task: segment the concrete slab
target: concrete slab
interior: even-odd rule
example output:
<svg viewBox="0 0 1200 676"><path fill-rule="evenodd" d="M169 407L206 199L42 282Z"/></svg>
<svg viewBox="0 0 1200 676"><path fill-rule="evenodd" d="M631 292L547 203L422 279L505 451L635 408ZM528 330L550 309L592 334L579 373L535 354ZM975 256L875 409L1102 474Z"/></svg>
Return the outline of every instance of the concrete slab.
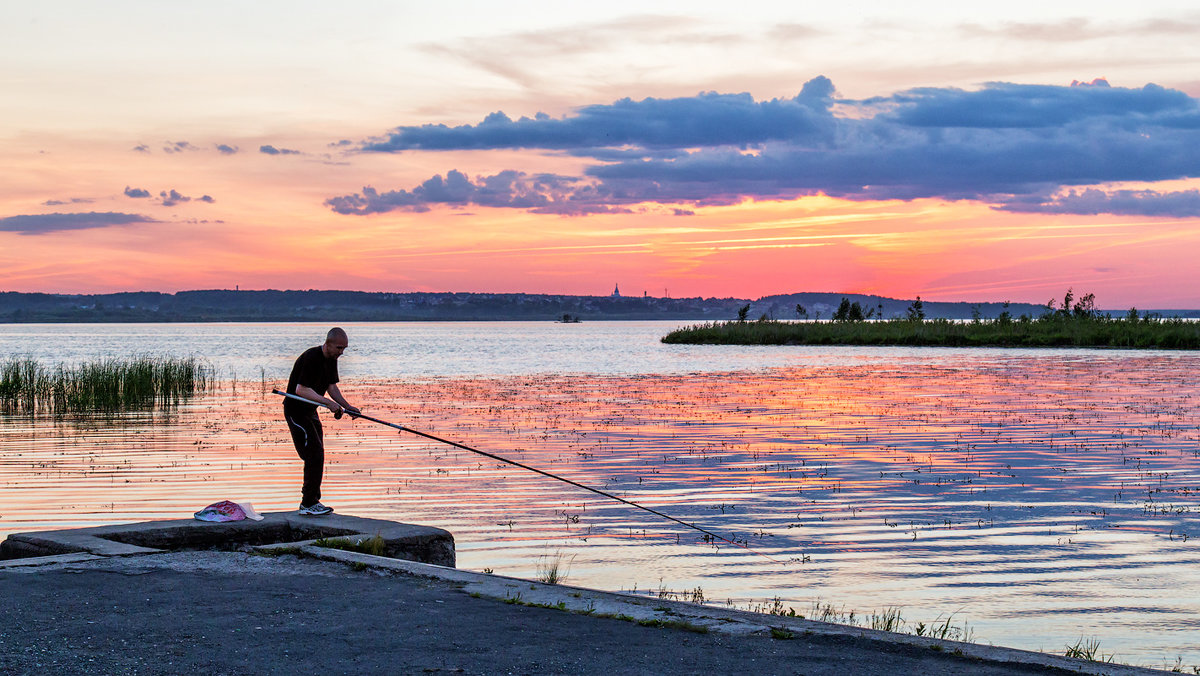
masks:
<svg viewBox="0 0 1200 676"><path fill-rule="evenodd" d="M262 521L206 522L193 519L164 520L66 530L11 534L0 546L0 559L7 560L77 553L84 553L100 556L131 556L186 549L231 549L249 546L302 542L320 538L345 537L382 537L387 556L453 567L455 560L453 535L443 529L426 526L337 514L315 517L300 516L294 512L265 513Z"/></svg>
<svg viewBox="0 0 1200 676"><path fill-rule="evenodd" d="M97 560L105 557L84 553L75 553L46 556L42 556L5 560L0 560L0 570L24 567L42 566L46 565L76 563Z"/></svg>

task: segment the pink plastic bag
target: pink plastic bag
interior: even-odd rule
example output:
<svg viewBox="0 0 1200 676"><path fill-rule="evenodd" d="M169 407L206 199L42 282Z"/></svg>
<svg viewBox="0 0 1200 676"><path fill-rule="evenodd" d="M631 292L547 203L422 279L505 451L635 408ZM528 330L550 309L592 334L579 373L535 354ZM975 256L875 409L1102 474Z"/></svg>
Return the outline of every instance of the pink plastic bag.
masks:
<svg viewBox="0 0 1200 676"><path fill-rule="evenodd" d="M245 510L237 503L226 500L209 505L194 514L195 519L203 521L216 522L224 522L245 520L247 517Z"/></svg>

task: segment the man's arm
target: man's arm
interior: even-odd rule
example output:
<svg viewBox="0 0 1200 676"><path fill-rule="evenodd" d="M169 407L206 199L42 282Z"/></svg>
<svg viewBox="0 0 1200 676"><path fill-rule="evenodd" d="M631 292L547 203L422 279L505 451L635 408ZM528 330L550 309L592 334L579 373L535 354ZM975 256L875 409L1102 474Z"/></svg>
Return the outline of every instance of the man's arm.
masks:
<svg viewBox="0 0 1200 676"><path fill-rule="evenodd" d="M343 410L350 413L353 416L359 414L359 409L349 404L341 394L336 384L331 384L328 388L329 398L318 394L312 389L307 386L301 384L297 384L296 389L296 394L315 403L329 407L335 414Z"/></svg>
<svg viewBox="0 0 1200 676"><path fill-rule="evenodd" d="M345 411L353 416L358 414L361 411L356 407L348 403L341 393L336 383L330 384L327 391L331 398L337 402Z"/></svg>

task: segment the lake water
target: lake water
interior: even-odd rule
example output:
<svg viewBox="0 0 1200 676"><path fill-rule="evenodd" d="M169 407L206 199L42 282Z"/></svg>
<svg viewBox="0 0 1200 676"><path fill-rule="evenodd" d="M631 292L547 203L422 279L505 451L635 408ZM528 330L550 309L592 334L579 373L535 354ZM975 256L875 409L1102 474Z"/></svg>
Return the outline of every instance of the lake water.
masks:
<svg viewBox="0 0 1200 676"><path fill-rule="evenodd" d="M1117 351L667 346L657 340L679 322L596 322L570 325L543 323L348 324L352 348L342 360L343 391L366 412L566 476L735 539L750 549L705 543L699 533L625 505L477 456L362 421L328 421L325 501L344 513L438 525L455 533L460 567L533 578L548 561L560 557L571 585L676 595L744 608L864 616L899 607L909 627L945 623L979 641L1053 652L1093 637L1118 661L1149 666L1200 665L1200 565L1200 410L1195 353ZM201 324L193 325L0 325L0 350L52 363L131 354L201 356L221 377L218 387L174 410L129 414L117 420L0 418L0 533L160 518L179 518L220 499L250 500L262 511L296 508L300 467L269 388L282 385L295 354L320 342L326 325Z"/></svg>

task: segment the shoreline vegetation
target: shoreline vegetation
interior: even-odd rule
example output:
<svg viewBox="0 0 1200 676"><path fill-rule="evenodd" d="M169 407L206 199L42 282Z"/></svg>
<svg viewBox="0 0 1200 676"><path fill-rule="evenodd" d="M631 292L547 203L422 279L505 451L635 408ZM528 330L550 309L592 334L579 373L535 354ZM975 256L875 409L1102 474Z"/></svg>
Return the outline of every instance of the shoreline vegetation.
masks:
<svg viewBox="0 0 1200 676"><path fill-rule="evenodd" d="M830 319L809 318L804 306L795 306L799 321L777 320L764 315L757 320L747 321L748 305L740 308L737 320L697 324L672 331L660 340L669 344L791 345L933 346L938 347L1090 347L1193 350L1200 349L1200 323L1139 312L1133 307L1124 316L1116 317L1095 310L1093 293L1077 299L1069 289L1060 305L1051 300L1037 318L1025 313L1015 318L1006 310L996 319L984 319L977 315L972 320L925 319L921 298L915 300L904 317L884 319L846 297Z"/></svg>
<svg viewBox="0 0 1200 676"><path fill-rule="evenodd" d="M29 414L42 413L61 415L91 412L113 412L150 409L156 406L172 406L206 388L212 381L211 369L196 358L137 357L128 359L106 359L88 362L70 367L60 364L51 368L31 358L12 358L0 364L0 412Z"/></svg>

